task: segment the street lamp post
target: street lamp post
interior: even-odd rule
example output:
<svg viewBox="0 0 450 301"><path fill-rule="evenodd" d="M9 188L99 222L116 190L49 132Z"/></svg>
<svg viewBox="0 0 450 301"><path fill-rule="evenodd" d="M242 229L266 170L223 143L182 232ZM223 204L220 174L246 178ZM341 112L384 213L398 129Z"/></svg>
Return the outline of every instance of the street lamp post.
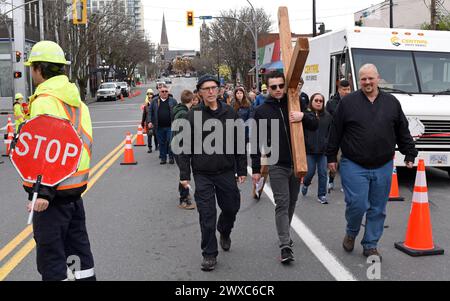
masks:
<svg viewBox="0 0 450 301"><path fill-rule="evenodd" d="M256 88L258 92L259 90L259 67L258 48L258 34L256 18L256 10L255 10L253 5L252 4L249 0L246 0L252 8L253 14L254 32L255 52L255 74Z"/></svg>
<svg viewBox="0 0 450 301"><path fill-rule="evenodd" d="M199 19L204 19L202 20L211 19L218 19L233 20L242 23L252 35L254 40L255 46L255 64L256 80L257 88L259 88L259 81L258 76L259 70L258 61L258 57L257 38L257 31L251 28L248 24L241 20L237 18L231 17L222 17L204 16L200 16Z"/></svg>

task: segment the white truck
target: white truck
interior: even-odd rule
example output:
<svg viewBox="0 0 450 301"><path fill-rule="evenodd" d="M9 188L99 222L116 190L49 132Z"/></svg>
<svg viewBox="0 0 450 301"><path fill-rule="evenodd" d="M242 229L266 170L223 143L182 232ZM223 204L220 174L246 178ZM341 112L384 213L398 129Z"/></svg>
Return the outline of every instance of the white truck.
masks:
<svg viewBox="0 0 450 301"><path fill-rule="evenodd" d="M332 32L309 39L310 51L303 74L305 83L303 89L308 95L318 92L329 98L337 92L337 83L343 79L349 80L353 91L359 88L358 70L363 64L372 63L377 66L381 78L379 87L392 94L400 101L403 110L409 122L409 128L416 141L416 147L419 152L419 157L424 159L426 166L432 166L444 169L450 174L450 32L383 28L355 27ZM395 166L404 166L404 156L397 151L395 157Z"/></svg>

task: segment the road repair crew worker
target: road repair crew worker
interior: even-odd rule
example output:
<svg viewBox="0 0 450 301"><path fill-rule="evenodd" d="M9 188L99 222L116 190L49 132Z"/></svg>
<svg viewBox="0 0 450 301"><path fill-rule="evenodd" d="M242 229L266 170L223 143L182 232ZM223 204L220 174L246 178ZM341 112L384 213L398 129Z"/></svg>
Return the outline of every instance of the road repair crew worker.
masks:
<svg viewBox="0 0 450 301"><path fill-rule="evenodd" d="M23 110L22 103L24 98L22 94L21 93L17 93L15 96L13 107L14 111L15 127L15 131L17 134L20 124L22 124L25 120L25 114Z"/></svg>
<svg viewBox="0 0 450 301"><path fill-rule="evenodd" d="M51 41L41 41L34 45L25 65L31 67L31 73L36 89L35 93L30 98L30 118L40 115L46 114L70 120L83 142L83 148L77 172L70 177L54 187L41 186L34 209L33 228L37 254L37 267L43 281L51 281L68 280L73 276L76 280L91 281L96 280L94 269L94 263L85 222L85 213L81 195L87 188L91 156L92 141L92 127L90 115L88 108L81 100L78 89L75 84L69 82L68 78L64 73L64 67L67 63L62 48L57 44ZM29 194L29 200L32 200L32 183L24 182L24 188ZM72 265L74 260L78 267L70 274L68 270L68 264ZM31 201L27 207L30 212Z"/></svg>

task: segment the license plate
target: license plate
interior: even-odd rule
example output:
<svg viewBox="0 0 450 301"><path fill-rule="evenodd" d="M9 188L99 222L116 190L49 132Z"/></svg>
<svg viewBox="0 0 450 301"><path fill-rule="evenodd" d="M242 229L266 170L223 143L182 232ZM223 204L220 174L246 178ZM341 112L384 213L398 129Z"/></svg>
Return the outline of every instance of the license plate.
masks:
<svg viewBox="0 0 450 301"><path fill-rule="evenodd" d="M430 155L430 164L448 165L448 155L446 154L434 154Z"/></svg>

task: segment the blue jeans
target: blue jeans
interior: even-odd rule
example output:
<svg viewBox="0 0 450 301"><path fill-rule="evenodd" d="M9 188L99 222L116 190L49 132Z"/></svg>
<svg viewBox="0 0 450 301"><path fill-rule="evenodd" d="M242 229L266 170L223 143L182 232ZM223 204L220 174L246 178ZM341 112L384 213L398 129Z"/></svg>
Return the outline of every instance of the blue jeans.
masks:
<svg viewBox="0 0 450 301"><path fill-rule="evenodd" d="M318 173L318 197L326 196L327 188L327 159L325 155L321 155L317 154L318 155L307 155L307 160L308 170L307 174L304 179L303 182L305 186L309 186L314 176L316 171L316 166Z"/></svg>
<svg viewBox="0 0 450 301"><path fill-rule="evenodd" d="M173 157L173 154L170 147L171 138L172 134L171 129L170 127L165 127L163 128L158 128L157 131L157 139L159 143L160 150L160 154L159 158L164 161L167 160L167 156L168 154L170 159L174 158Z"/></svg>
<svg viewBox="0 0 450 301"><path fill-rule="evenodd" d="M375 169L367 169L357 164L346 158L342 157L340 164L340 170L342 185L345 194L347 227L346 230L347 235L354 237L358 235L364 215L366 215L366 221L364 237L361 243L364 249L376 248L377 244L383 233L385 217L386 217L386 205L388 201L391 183L393 165L393 161L390 161L383 166Z"/></svg>

